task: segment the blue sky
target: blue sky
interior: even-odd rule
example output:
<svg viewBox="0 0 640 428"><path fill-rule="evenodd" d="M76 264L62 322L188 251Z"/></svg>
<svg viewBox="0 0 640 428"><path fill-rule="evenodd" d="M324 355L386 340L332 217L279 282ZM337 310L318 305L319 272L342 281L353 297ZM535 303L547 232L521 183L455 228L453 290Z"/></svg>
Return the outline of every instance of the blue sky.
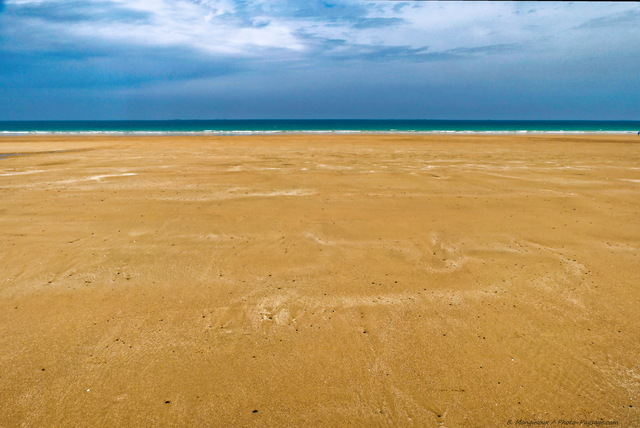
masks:
<svg viewBox="0 0 640 428"><path fill-rule="evenodd" d="M513 2L418 2L351 0L46 0L0 0L0 120L45 119L212 119L241 118L393 118L462 119L640 119L640 3Z"/></svg>

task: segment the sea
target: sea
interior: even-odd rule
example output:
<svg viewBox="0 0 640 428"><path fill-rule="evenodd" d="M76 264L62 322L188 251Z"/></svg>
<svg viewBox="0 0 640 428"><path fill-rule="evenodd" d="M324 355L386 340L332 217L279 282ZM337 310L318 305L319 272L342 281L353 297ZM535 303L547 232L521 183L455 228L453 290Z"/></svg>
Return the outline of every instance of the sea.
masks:
<svg viewBox="0 0 640 428"><path fill-rule="evenodd" d="M602 134L635 134L640 132L640 121L526 120L372 120L349 119L331 120L263 120L118 120L84 121L0 121L0 135L47 134L158 134L179 135L190 134L233 135L303 133L314 134L400 133L552 133L575 134L593 133Z"/></svg>

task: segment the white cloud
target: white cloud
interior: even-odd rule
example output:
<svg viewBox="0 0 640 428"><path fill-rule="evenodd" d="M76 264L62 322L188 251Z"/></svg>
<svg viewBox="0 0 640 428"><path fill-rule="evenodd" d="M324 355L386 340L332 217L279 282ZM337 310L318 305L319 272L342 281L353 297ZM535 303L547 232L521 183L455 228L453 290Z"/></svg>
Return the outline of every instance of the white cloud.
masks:
<svg viewBox="0 0 640 428"><path fill-rule="evenodd" d="M13 0L6 3L13 7L39 6L46 15L48 6L57 5L56 13L60 15L66 6L69 11L86 9L94 5L102 5L102 12L109 4L121 11L136 11L147 19L117 19L117 11L108 19L100 20L100 13L95 13L91 20L56 21L56 16L20 15L23 20L38 20L40 26L48 26L52 32L77 40L154 47L182 46L212 55L274 56L273 50L297 52L318 52L312 38L345 40L340 50L348 51L351 46L401 46L415 48L428 46L431 53L455 49L507 44L521 44L549 50L575 49L591 43L589 32L595 27L612 24L628 15L639 21L638 7L626 4L533 2L420 2L401 8L394 2L371 2L363 0L337 0L332 8L313 0L302 2L291 0L259 0L249 3L226 0L134 0L67 2L59 0ZM580 34L569 34L581 25L585 27ZM396 19L392 25L384 26L384 19ZM362 25L367 23L375 23L381 25ZM607 20L607 15L616 18Z"/></svg>

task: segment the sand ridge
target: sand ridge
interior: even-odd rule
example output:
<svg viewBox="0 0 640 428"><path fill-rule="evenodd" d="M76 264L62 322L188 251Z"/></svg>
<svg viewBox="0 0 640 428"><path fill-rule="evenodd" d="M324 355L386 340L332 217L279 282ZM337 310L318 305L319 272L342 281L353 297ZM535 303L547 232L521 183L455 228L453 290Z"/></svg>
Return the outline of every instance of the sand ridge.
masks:
<svg viewBox="0 0 640 428"><path fill-rule="evenodd" d="M0 158L0 426L343 426L504 426L508 420L613 420L624 426L640 425L637 400L640 389L638 305L640 301L640 141L634 136L277 135L230 137L180 136L157 137L73 136L1 137L0 154L21 154Z"/></svg>

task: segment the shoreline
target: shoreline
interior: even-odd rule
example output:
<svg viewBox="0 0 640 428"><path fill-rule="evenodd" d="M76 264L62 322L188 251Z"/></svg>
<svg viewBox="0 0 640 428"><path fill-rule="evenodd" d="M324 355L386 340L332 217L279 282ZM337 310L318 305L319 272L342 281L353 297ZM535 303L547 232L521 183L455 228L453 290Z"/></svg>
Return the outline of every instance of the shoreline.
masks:
<svg viewBox="0 0 640 428"><path fill-rule="evenodd" d="M614 135L637 135L638 131L634 130L622 131L547 131L527 130L505 131L450 131L446 130L438 131L383 131L355 130L351 131L345 130L321 131L308 130L310 131L186 131L182 132L160 131L35 131L14 132L0 131L0 137L33 136L127 136L135 137L142 136L246 136L254 135L258 136L281 135L401 135L405 136L416 135L501 135L507 136L524 135L597 135L603 136Z"/></svg>

